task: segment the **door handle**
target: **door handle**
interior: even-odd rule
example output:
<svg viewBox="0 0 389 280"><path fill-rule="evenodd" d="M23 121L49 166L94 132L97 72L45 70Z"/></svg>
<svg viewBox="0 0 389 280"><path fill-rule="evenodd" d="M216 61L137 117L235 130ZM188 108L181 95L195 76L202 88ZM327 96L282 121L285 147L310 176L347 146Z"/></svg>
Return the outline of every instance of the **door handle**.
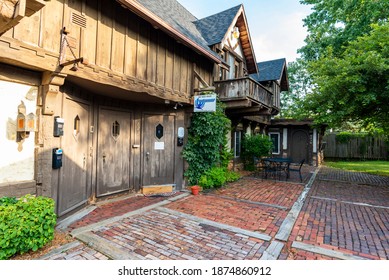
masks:
<svg viewBox="0 0 389 280"><path fill-rule="evenodd" d="M105 163L106 155L104 152L102 156L103 158L103 163Z"/></svg>
<svg viewBox="0 0 389 280"><path fill-rule="evenodd" d="M149 152L146 152L146 159L149 160L150 154Z"/></svg>

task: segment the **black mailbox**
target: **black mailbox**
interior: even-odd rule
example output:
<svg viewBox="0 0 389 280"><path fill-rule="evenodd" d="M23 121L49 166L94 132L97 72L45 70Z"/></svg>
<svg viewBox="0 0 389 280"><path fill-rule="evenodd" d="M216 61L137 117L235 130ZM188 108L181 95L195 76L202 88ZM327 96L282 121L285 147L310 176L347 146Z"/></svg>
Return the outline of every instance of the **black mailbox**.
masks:
<svg viewBox="0 0 389 280"><path fill-rule="evenodd" d="M51 151L53 151L52 160L52 168L55 169L60 169L58 168L62 167L62 157L63 153L62 149L56 148L55 148Z"/></svg>
<svg viewBox="0 0 389 280"><path fill-rule="evenodd" d="M58 137L63 136L64 132L63 130L64 126L64 119L61 118L57 116L54 119L54 134L53 132L54 137Z"/></svg>

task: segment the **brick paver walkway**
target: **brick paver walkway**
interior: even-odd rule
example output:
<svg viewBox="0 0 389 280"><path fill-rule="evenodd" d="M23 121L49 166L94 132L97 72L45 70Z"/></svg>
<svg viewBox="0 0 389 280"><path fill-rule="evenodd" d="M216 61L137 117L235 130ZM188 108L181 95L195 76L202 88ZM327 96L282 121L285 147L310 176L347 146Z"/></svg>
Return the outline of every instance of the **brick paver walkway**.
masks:
<svg viewBox="0 0 389 280"><path fill-rule="evenodd" d="M196 196L191 195L184 197L178 193L175 197L149 197L137 196L98 205L96 209L68 228L80 240L84 242L72 243L70 247L48 255L45 259L217 259L262 259L271 258L287 260L326 259L389 259L389 180L385 177L343 171L322 167L312 185L307 183L314 169L305 166L304 183L300 185L298 178L283 182L252 177L246 177L221 189ZM280 237L286 233L287 239ZM84 244L95 245L90 247Z"/></svg>
<svg viewBox="0 0 389 280"><path fill-rule="evenodd" d="M112 202L108 201L100 205L94 210L86 216L69 226L69 229L73 229L82 227L102 221L116 216L120 216L126 213L163 201L170 197L152 196L145 196L139 195L120 200L116 200Z"/></svg>
<svg viewBox="0 0 389 280"><path fill-rule="evenodd" d="M294 229L291 235L289 245L294 241L317 246L323 248L370 259L389 259L389 182L386 177L370 175L361 173L343 171L324 167L320 171L296 222ZM317 255L300 250L290 249L289 259L306 259L317 258Z"/></svg>
<svg viewBox="0 0 389 280"><path fill-rule="evenodd" d="M134 253L140 259L196 259L200 260L215 259L259 259L269 243L264 241L239 234L201 223L156 210L151 210L141 215L125 219L94 232L98 236L107 240L115 246L116 245Z"/></svg>

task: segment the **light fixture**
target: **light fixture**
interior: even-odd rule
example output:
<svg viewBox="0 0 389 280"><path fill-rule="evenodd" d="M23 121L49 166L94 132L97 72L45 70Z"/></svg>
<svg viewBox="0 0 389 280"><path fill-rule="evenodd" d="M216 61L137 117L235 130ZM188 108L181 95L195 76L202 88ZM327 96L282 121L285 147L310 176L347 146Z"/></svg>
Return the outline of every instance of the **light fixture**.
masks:
<svg viewBox="0 0 389 280"><path fill-rule="evenodd" d="M257 124L254 130L254 133L257 134L260 132L260 128L259 124Z"/></svg>
<svg viewBox="0 0 389 280"><path fill-rule="evenodd" d="M240 35L239 30L239 28L238 27L234 27L233 31L232 32L232 37L236 39L238 39Z"/></svg>
<svg viewBox="0 0 389 280"><path fill-rule="evenodd" d="M77 71L78 69L78 65L79 64L75 63L73 65L69 70L73 71Z"/></svg>
<svg viewBox="0 0 389 280"><path fill-rule="evenodd" d="M180 103L176 103L174 107L172 108L175 110L177 110L178 106L182 106L180 107L184 106Z"/></svg>

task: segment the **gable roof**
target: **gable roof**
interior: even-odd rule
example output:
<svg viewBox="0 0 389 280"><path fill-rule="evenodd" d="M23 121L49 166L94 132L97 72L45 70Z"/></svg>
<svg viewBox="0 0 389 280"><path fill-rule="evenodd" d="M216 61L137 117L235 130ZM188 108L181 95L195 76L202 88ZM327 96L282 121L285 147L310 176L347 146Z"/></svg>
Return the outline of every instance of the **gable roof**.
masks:
<svg viewBox="0 0 389 280"><path fill-rule="evenodd" d="M259 72L258 79L258 81L277 81L281 79L283 72L284 67L286 63L286 59L284 58L280 58L282 59L278 59L269 61L259 62L257 63Z"/></svg>
<svg viewBox="0 0 389 280"><path fill-rule="evenodd" d="M208 44L196 27L193 22L198 19L194 16L179 3L175 0L126 0L115 0L149 22L154 26L159 28L177 40L189 47L211 59L215 62L219 63L223 60L219 56L209 48Z"/></svg>
<svg viewBox="0 0 389 280"><path fill-rule="evenodd" d="M207 17L194 22L200 32L210 46L224 42L228 37L235 26L238 27L240 34L239 39L241 44L244 57L246 60L247 69L249 74L256 73L258 72L256 60L248 25L243 5L242 4L216 14Z"/></svg>
<svg viewBox="0 0 389 280"><path fill-rule="evenodd" d="M242 5L239 5L234 7L216 14L207 17L196 21L194 23L204 38L208 43L208 45L213 45L219 43L221 43L232 23Z"/></svg>
<svg viewBox="0 0 389 280"><path fill-rule="evenodd" d="M257 63L259 73L257 74L251 75L251 77L259 82L275 81L279 81L280 82L281 90L285 91L289 90L289 85L287 77L287 72L286 61L285 57L280 59L272 60L268 61L260 62Z"/></svg>

